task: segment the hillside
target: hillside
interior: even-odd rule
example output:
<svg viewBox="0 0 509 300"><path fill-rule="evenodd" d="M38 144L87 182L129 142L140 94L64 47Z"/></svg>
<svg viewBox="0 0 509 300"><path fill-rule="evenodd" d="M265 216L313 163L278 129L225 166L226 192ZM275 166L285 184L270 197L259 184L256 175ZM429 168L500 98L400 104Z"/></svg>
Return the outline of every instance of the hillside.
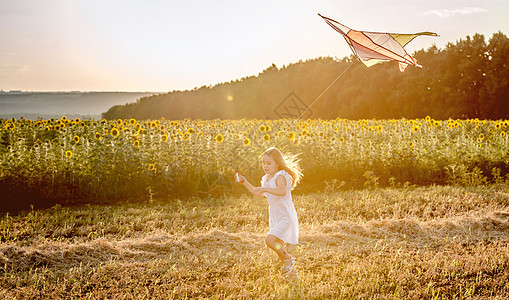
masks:
<svg viewBox="0 0 509 300"><path fill-rule="evenodd" d="M324 57L303 61L278 68L275 64L256 75L212 86L205 86L186 91L174 91L169 93L141 98L134 103L114 106L102 115L108 119L124 118L153 119L164 117L170 119L215 119L266 118L297 117L322 94L333 81L344 71L349 68L311 108L304 117L331 119L338 117L351 119L368 118L422 118L428 115L436 119L463 118L499 119L509 117L509 107L506 103L509 96L509 66L506 61L509 54L509 40L505 34L497 32L487 42L483 35L477 34L446 45L443 50L433 46L426 50L417 51L414 56L424 69L409 67L404 73L400 73L396 64L391 62L367 68L352 57L338 60L328 57Z"/></svg>

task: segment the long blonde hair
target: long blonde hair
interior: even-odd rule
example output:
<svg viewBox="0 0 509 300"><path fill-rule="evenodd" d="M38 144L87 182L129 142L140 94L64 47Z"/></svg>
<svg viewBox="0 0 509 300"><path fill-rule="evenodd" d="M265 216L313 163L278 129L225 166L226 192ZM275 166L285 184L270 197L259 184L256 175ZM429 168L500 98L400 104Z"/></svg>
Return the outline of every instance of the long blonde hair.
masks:
<svg viewBox="0 0 509 300"><path fill-rule="evenodd" d="M264 151L263 154L260 156L267 155L274 159L277 165L279 170L285 170L292 178L292 190L298 184L300 180L303 176L302 170L298 163L299 163L298 155L294 155L288 154L283 155L280 150L274 147L271 147Z"/></svg>

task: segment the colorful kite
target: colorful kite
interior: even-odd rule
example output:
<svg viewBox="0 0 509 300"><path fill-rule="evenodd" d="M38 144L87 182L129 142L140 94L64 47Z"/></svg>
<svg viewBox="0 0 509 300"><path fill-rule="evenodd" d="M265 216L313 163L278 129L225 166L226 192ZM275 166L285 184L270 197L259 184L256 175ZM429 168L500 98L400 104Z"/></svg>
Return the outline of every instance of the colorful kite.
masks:
<svg viewBox="0 0 509 300"><path fill-rule="evenodd" d="M383 61L395 60L399 63L400 72L403 72L408 65L413 65L419 67L423 67L418 65L415 59L409 55L403 47L416 37L422 35L437 36L437 33L427 32L423 32L412 34L401 34L358 31L349 28L336 21L318 14L329 25L338 32L341 33L356 56L368 67Z"/></svg>

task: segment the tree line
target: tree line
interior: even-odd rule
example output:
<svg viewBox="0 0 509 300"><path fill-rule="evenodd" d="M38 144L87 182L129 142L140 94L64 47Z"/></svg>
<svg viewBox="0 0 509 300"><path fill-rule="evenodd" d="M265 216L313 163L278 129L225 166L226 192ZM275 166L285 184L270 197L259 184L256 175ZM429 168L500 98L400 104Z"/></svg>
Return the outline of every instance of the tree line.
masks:
<svg viewBox="0 0 509 300"><path fill-rule="evenodd" d="M413 55L424 68L408 67L404 73L399 72L396 62L386 62L367 68L353 56L338 59L323 57L290 64L279 68L273 64L257 75L214 85L140 98L134 103L114 106L102 115L107 119L127 118L154 119L164 117L168 119L211 119L280 118L282 108L294 112L294 118L303 112L302 108L309 108L305 117L328 119L340 118L359 119L422 118L428 116L436 119L463 118L500 119L509 118L509 39L503 32L497 32L488 41L481 33L466 37L441 48L435 46L417 51ZM341 74L340 78L333 82Z"/></svg>

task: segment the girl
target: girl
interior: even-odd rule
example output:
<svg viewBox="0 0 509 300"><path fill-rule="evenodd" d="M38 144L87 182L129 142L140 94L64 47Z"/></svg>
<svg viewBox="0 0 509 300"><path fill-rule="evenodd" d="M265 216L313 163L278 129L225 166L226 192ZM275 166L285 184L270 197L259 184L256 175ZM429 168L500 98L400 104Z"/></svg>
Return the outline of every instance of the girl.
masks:
<svg viewBox="0 0 509 300"><path fill-rule="evenodd" d="M295 156L283 155L277 148L271 147L264 152L261 157L263 168L266 174L262 178L261 183L261 187L255 187L250 184L244 176L240 176L239 181L242 184L254 195L260 197L265 196L269 203L269 222L270 230L265 239L266 245L276 252L283 265L281 272L284 277L291 275L298 276L295 267L295 259L287 253L284 247L284 243L294 244L298 244L298 236L299 232L297 214L292 200L291 191L298 183L302 176L302 171Z"/></svg>

